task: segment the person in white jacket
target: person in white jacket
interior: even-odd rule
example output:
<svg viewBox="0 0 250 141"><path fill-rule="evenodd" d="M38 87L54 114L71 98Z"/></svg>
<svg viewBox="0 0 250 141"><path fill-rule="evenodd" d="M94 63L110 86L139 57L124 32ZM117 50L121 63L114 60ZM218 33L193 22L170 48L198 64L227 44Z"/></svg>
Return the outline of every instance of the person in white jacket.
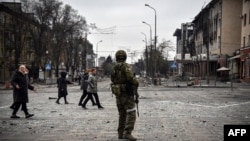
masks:
<svg viewBox="0 0 250 141"><path fill-rule="evenodd" d="M105 107L101 106L99 99L99 97L97 93L97 84L96 73L96 69L94 68L92 69L91 70L91 71L89 75L88 81L86 82L88 82L88 86L87 91L88 96L85 100L82 105L83 109L87 109L86 106L87 102L91 99L92 95L95 97L96 104L98 107L98 109L102 109Z"/></svg>

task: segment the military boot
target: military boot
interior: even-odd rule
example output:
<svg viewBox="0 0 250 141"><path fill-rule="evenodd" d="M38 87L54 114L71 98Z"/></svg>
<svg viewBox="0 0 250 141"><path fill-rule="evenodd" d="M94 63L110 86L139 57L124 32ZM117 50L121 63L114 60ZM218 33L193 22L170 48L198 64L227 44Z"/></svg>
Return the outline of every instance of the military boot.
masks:
<svg viewBox="0 0 250 141"><path fill-rule="evenodd" d="M130 134L124 134L123 138L126 139L130 140L131 141L136 141L138 139L134 137Z"/></svg>

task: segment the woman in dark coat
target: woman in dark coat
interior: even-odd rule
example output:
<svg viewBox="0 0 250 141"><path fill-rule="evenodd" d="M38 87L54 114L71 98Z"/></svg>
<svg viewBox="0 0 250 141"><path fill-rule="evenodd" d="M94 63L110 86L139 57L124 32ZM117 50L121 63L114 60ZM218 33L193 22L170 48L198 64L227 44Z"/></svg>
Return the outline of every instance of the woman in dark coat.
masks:
<svg viewBox="0 0 250 141"><path fill-rule="evenodd" d="M59 102L61 97L64 97L65 104L68 104L67 97L68 93L67 88L67 84L71 84L71 82L69 82L66 78L67 72L61 72L61 77L57 79L58 95L58 99L56 101L57 104L60 104L60 102Z"/></svg>
<svg viewBox="0 0 250 141"><path fill-rule="evenodd" d="M36 89L32 86L29 83L26 78L26 69L25 65L20 65L18 72L17 70L11 81L12 87L13 85L14 98L14 102L15 104L13 112L11 118L20 118L20 117L16 115L16 114L22 104L22 109L24 112L27 118L34 116L34 114L29 114L28 111L26 103L30 102L29 101L28 96L28 89L36 91Z"/></svg>

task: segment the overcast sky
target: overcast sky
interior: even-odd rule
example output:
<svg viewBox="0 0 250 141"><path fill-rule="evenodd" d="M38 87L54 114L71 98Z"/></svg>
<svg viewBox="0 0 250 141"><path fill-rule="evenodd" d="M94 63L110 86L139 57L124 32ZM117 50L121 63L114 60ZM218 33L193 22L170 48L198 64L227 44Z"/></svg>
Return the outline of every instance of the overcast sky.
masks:
<svg viewBox="0 0 250 141"><path fill-rule="evenodd" d="M96 50L97 42L98 44L98 56L101 56L110 54L114 55L116 50L123 49L130 50L130 52L138 52L137 57L134 57L133 62L137 59L141 57L141 53L146 43L142 41L146 38L141 32L145 33L149 41L150 35L150 27L142 23L142 20L150 24L152 28L152 36L154 37L155 18L155 14L154 10L150 8L145 6L145 4L149 4L151 6L156 10L157 14L157 29L158 43L163 41L163 39L167 40L171 40L172 46L176 46L176 39L173 35L174 31L182 25L180 23L191 22L196 15L201 11L202 7L210 2L210 0L62 0L64 4L68 4L78 11L78 13L86 18L88 24L93 23L100 29L115 28L114 34L96 34L94 33L99 33L95 30L90 31L94 34L88 34L89 41L93 44L95 52ZM98 43L100 40L103 42Z"/></svg>
<svg viewBox="0 0 250 141"><path fill-rule="evenodd" d="M102 40L102 42L98 44L98 56L106 56L110 54L113 56L118 49L124 49L131 52L138 52L137 56L133 58L133 62L140 58L142 53L141 53L145 47L145 42L141 41L145 39L145 37L141 32L145 33L149 41L150 35L150 29L148 25L141 23L144 21L150 24L152 28L152 35L154 38L154 31L155 23L154 25L155 14L154 10L150 8L145 6L145 4L149 4L151 6L156 9L157 15L157 29L158 43L164 39L172 41L172 46L176 46L176 39L173 35L174 31L182 25L180 23L191 22L196 15L200 12L202 8L212 0L60 0L65 4L71 5L73 9L77 10L79 14L86 18L88 24L94 23L99 28L105 30L110 29L110 28L114 30L114 34L95 34L98 33L95 29L89 32L93 33L88 35L88 40L92 43L94 47L94 51L96 51L96 46L99 41Z"/></svg>

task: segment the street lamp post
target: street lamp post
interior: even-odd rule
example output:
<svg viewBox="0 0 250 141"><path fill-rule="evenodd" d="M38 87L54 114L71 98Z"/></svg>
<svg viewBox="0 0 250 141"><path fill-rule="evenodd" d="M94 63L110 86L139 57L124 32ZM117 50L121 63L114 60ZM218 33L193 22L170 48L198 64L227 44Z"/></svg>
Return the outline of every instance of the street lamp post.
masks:
<svg viewBox="0 0 250 141"><path fill-rule="evenodd" d="M156 8L154 8L148 4L146 4L144 5L154 10L155 14L155 37L154 46L155 52L156 54L156 50L157 38L157 33L156 35L157 27L157 13L155 9ZM155 71L153 75L154 76L156 72L156 60L155 62L155 70L153 71Z"/></svg>
<svg viewBox="0 0 250 141"><path fill-rule="evenodd" d="M151 25L144 21L141 23L143 23L149 26L150 28L150 63L153 64L153 54L152 49L153 51L152 46L152 30ZM153 65L149 65L152 66L150 68L150 72L152 78L154 76L153 73L154 75L153 70Z"/></svg>
<svg viewBox="0 0 250 141"><path fill-rule="evenodd" d="M146 64L146 70L145 68L146 72L146 76L148 76L148 50L147 45L148 47L147 42L147 37L145 33L141 32L141 35L142 33L145 37L145 40L142 41L145 41L146 48L145 49L147 50L145 50Z"/></svg>
<svg viewBox="0 0 250 141"><path fill-rule="evenodd" d="M98 43L97 41L96 48L96 69L98 66L98 44L102 42L102 41L101 39Z"/></svg>
<svg viewBox="0 0 250 141"><path fill-rule="evenodd" d="M44 73L44 81L47 85L46 80L48 76L48 69L47 71L46 67L48 60L48 55L49 51L47 49L45 52L45 63L44 68L45 66Z"/></svg>
<svg viewBox="0 0 250 141"><path fill-rule="evenodd" d="M144 21L141 22L149 26L150 30L150 45L152 45L152 29L150 24Z"/></svg>

